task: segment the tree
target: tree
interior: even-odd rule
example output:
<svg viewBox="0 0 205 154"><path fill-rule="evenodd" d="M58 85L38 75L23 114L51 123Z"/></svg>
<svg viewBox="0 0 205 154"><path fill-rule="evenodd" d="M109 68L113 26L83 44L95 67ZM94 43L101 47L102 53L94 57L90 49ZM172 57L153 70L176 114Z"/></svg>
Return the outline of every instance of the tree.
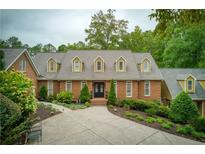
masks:
<svg viewBox="0 0 205 154"><path fill-rule="evenodd" d="M21 110L22 114L26 116L30 114L29 113L33 112L36 110L37 106L36 100L33 91L33 87L32 80L28 78L23 74L19 72L13 71L0 71L0 93L4 95L13 101L18 105L19 105Z"/></svg>
<svg viewBox="0 0 205 154"><path fill-rule="evenodd" d="M22 43L18 38L18 37L13 36L11 37L7 40L6 41L6 47L13 48L20 48L24 45Z"/></svg>
<svg viewBox="0 0 205 154"><path fill-rule="evenodd" d="M6 42L4 40L0 39L0 48L7 48Z"/></svg>
<svg viewBox="0 0 205 154"><path fill-rule="evenodd" d="M198 109L196 105L192 100L190 96L185 92L180 92L175 99L171 101L170 113L170 117L171 117L173 121L182 123L186 123L192 120L193 119L197 118L199 115Z"/></svg>
<svg viewBox="0 0 205 154"><path fill-rule="evenodd" d="M44 86L43 85L40 89L39 95L41 100L46 100L47 96L47 88Z"/></svg>
<svg viewBox="0 0 205 154"><path fill-rule="evenodd" d="M49 43L43 46L43 52L56 52L56 49L54 45L53 47L53 45Z"/></svg>
<svg viewBox="0 0 205 154"><path fill-rule="evenodd" d="M87 84L85 84L80 93L80 97L79 98L81 103L85 103L91 100L89 99L91 98Z"/></svg>
<svg viewBox="0 0 205 154"><path fill-rule="evenodd" d="M67 52L67 46L63 44L58 47L58 52Z"/></svg>
<svg viewBox="0 0 205 154"><path fill-rule="evenodd" d="M43 46L40 42L39 44L36 45L31 48L30 47L30 51L31 55L35 55L39 52L42 52L43 48L42 50Z"/></svg>
<svg viewBox="0 0 205 154"><path fill-rule="evenodd" d="M4 60L3 62L4 57L4 53L1 49L0 52L0 71L3 70L4 70Z"/></svg>
<svg viewBox="0 0 205 154"><path fill-rule="evenodd" d="M117 100L115 90L114 80L112 80L111 83L110 90L108 96L108 103L109 103L113 105L115 105L115 104Z"/></svg>
<svg viewBox="0 0 205 154"><path fill-rule="evenodd" d="M115 10L113 10L109 9L108 11L107 9L107 13L105 13L102 11L100 11L92 17L91 22L88 29L85 29L86 35L87 33L86 42L91 46L95 48L102 49L114 49L119 47L121 40L122 36L126 34L127 34L127 27L128 21L124 20L117 20L114 15Z"/></svg>

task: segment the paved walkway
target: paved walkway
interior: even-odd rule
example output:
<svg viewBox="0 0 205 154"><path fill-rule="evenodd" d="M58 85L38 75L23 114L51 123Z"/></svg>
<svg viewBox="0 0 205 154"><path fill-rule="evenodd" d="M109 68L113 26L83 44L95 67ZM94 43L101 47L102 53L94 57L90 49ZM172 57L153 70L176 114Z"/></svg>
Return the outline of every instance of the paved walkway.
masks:
<svg viewBox="0 0 205 154"><path fill-rule="evenodd" d="M42 124L42 144L76 144L80 145L105 144L116 144L114 145L123 144L149 144L153 145L162 144L178 144L176 145L185 144L202 144L202 143L194 141L177 136L154 129L131 121L114 115L108 111L106 107L100 106L94 106L86 109L73 111L69 109L56 105L53 107L60 109L63 113L57 115L43 121Z"/></svg>

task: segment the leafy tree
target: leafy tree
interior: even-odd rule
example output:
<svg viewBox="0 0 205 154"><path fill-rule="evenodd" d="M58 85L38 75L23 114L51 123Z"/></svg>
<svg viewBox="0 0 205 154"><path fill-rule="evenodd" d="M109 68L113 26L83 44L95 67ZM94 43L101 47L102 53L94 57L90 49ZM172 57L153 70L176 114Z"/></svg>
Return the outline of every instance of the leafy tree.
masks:
<svg viewBox="0 0 205 154"><path fill-rule="evenodd" d="M91 100L89 99L91 98L87 84L85 84L80 93L80 97L79 98L81 102L81 103L85 103Z"/></svg>
<svg viewBox="0 0 205 154"><path fill-rule="evenodd" d="M40 89L39 95L41 100L46 100L47 96L47 88L44 86L43 85Z"/></svg>
<svg viewBox="0 0 205 154"><path fill-rule="evenodd" d="M0 120L1 124L0 131L0 144L15 144L21 135L23 133L28 129L31 123L30 118L26 116L22 116L22 114L19 106L15 103L0 93Z"/></svg>
<svg viewBox="0 0 205 154"><path fill-rule="evenodd" d="M43 52L56 52L56 49L54 45L53 47L53 45L49 43L49 44L44 45L43 48Z"/></svg>
<svg viewBox="0 0 205 154"><path fill-rule="evenodd" d="M4 69L4 60L3 62L4 57L4 53L1 49L0 51L0 71Z"/></svg>
<svg viewBox="0 0 205 154"><path fill-rule="evenodd" d="M36 110L37 106L35 97L33 91L33 87L32 80L28 78L23 74L19 72L13 71L0 71L0 93L1 93L6 96L13 101L18 105L19 105L23 115L25 115L25 116L32 112Z"/></svg>
<svg viewBox="0 0 205 154"><path fill-rule="evenodd" d="M108 11L107 9L107 13L105 13L102 11L100 11L92 17L91 22L88 29L85 29L86 35L87 33L86 42L91 46L95 48L102 49L109 49L118 48L120 44L122 36L126 34L127 34L127 27L128 21L124 20L117 20L114 15L115 10L113 10L109 9Z"/></svg>
<svg viewBox="0 0 205 154"><path fill-rule="evenodd" d="M42 52L43 48L42 50L43 46L40 42L39 44L37 44L34 46L30 48L30 51L31 55L35 55L39 52Z"/></svg>
<svg viewBox="0 0 205 154"><path fill-rule="evenodd" d="M111 81L110 90L108 96L108 103L114 105L115 105L115 104L117 100L115 91L114 80Z"/></svg>
<svg viewBox="0 0 205 154"><path fill-rule="evenodd" d="M5 41L1 39L0 40L0 48L6 48L7 46Z"/></svg>
<svg viewBox="0 0 205 154"><path fill-rule="evenodd" d="M13 36L11 37L7 40L6 41L6 47L13 48L20 48L24 45L22 43L18 38L18 37Z"/></svg>
<svg viewBox="0 0 205 154"><path fill-rule="evenodd" d="M171 117L173 121L182 123L186 123L192 120L193 119L197 118L199 116L199 112L197 107L195 103L194 103L189 95L185 92L180 92L174 100L172 100L170 110L170 117Z"/></svg>
<svg viewBox="0 0 205 154"><path fill-rule="evenodd" d="M67 46L63 44L58 47L58 52L67 52Z"/></svg>

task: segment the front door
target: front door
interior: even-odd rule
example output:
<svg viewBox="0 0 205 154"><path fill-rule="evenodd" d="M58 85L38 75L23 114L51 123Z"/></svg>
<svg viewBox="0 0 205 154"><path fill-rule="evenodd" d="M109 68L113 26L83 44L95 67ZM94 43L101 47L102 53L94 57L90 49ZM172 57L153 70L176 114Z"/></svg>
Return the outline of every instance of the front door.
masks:
<svg viewBox="0 0 205 154"><path fill-rule="evenodd" d="M94 85L94 97L104 97L104 82L95 82Z"/></svg>

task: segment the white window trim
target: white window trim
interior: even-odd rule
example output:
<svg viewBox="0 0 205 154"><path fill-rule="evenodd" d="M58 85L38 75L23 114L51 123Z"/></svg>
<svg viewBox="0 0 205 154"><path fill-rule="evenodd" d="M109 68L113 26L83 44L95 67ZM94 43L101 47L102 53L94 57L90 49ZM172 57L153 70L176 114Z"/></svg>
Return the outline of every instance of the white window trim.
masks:
<svg viewBox="0 0 205 154"><path fill-rule="evenodd" d="M105 65L104 60L101 56L97 56L94 61L94 72L104 72ZM97 67L97 62L100 61L101 63L101 70L98 70Z"/></svg>
<svg viewBox="0 0 205 154"><path fill-rule="evenodd" d="M116 69L115 67L116 71L117 72L126 72L126 64L127 62L125 58L121 56L122 57L119 57L116 61ZM119 63L122 62L123 62L123 70L120 70L119 67Z"/></svg>
<svg viewBox="0 0 205 154"><path fill-rule="evenodd" d="M53 95L53 81L52 80L48 80L47 83L47 89L48 93L47 94L48 96ZM52 90L50 94L50 87L49 83L52 83Z"/></svg>
<svg viewBox="0 0 205 154"><path fill-rule="evenodd" d="M47 72L53 72L57 72L57 61L56 63L55 59L53 59L52 57L48 59L47 62ZM51 71L50 66L50 60L53 60L54 62L54 69L55 70Z"/></svg>
<svg viewBox="0 0 205 154"><path fill-rule="evenodd" d="M82 72L82 63L81 59L77 56L73 58L72 61L72 72ZM79 70L75 70L75 62L77 59L80 63L80 69Z"/></svg>
<svg viewBox="0 0 205 154"><path fill-rule="evenodd" d="M143 65L143 69L142 70L142 66L141 66L141 72L145 72L145 73L150 72L151 72L151 67L152 69L151 65L151 61L147 58L145 58L140 62L142 63L140 64ZM145 71L144 66L145 61L146 63L147 61L149 66L148 69L150 70L146 71L148 70Z"/></svg>
<svg viewBox="0 0 205 154"><path fill-rule="evenodd" d="M81 91L83 87L83 83L87 84L87 81L81 81Z"/></svg>
<svg viewBox="0 0 205 154"><path fill-rule="evenodd" d="M194 89L194 79L188 79L187 82L187 89L188 93L189 91L193 91ZM191 89L189 89L189 81L191 81Z"/></svg>
<svg viewBox="0 0 205 154"><path fill-rule="evenodd" d="M68 82L70 82L71 86L71 88L69 92L72 92L72 81L69 80L67 81L66 82L65 90L68 91L67 86Z"/></svg>
<svg viewBox="0 0 205 154"><path fill-rule="evenodd" d="M19 64L20 62L20 66L19 71L22 72L26 72L26 68L27 64L26 60L22 60L24 59L20 60Z"/></svg>
<svg viewBox="0 0 205 154"><path fill-rule="evenodd" d="M126 81L126 97L133 97L132 96L132 81L127 81ZM131 87L130 91L131 90L130 94L131 94L130 96L128 96L127 89L128 89L127 86L127 84L130 82Z"/></svg>
<svg viewBox="0 0 205 154"><path fill-rule="evenodd" d="M144 96L150 96L150 94L151 84L149 80L146 80L144 83ZM149 94L146 94L146 82L150 83L149 84Z"/></svg>

